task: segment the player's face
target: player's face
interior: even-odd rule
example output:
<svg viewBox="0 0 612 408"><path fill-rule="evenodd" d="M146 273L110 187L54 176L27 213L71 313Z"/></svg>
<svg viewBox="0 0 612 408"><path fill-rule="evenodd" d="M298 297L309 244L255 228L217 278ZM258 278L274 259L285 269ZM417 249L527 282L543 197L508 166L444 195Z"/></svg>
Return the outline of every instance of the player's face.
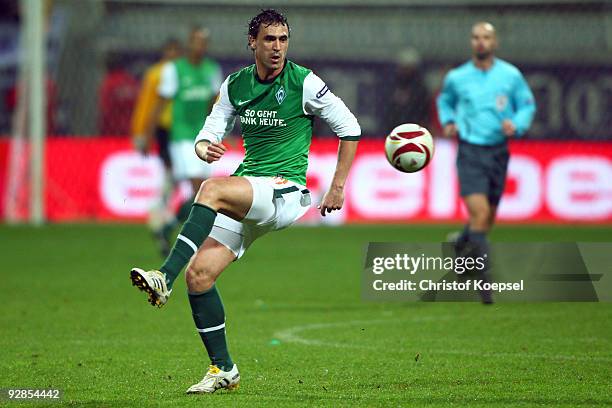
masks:
<svg viewBox="0 0 612 408"><path fill-rule="evenodd" d="M181 52L180 46L177 44L173 44L166 47L163 52L163 59L168 60L172 60L177 58L180 56Z"/></svg>
<svg viewBox="0 0 612 408"><path fill-rule="evenodd" d="M257 38L250 37L250 46L254 51L256 61L269 71L277 71L282 69L287 52L289 39L288 31L288 27L284 25L279 24L267 26L262 25L258 33Z"/></svg>
<svg viewBox="0 0 612 408"><path fill-rule="evenodd" d="M190 37L189 44L189 48L190 54L194 57L199 58L203 57L206 53L207 49L208 41L206 34L202 31L194 31Z"/></svg>
<svg viewBox="0 0 612 408"><path fill-rule="evenodd" d="M471 45L473 54L476 58L481 60L486 59L492 56L496 48L497 44L495 32L493 28L490 24L480 24L473 27L471 37Z"/></svg>

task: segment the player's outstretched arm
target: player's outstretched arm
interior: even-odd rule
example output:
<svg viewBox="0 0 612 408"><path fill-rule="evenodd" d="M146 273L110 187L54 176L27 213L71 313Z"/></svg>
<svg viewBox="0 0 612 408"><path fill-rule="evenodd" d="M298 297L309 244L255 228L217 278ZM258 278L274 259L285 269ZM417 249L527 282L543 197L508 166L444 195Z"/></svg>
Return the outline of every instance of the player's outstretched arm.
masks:
<svg viewBox="0 0 612 408"><path fill-rule="evenodd" d="M344 200L344 186L357 150L358 141L354 141L340 140L339 145L337 166L329 189L325 194L320 205L318 207L322 216L342 208Z"/></svg>
<svg viewBox="0 0 612 408"><path fill-rule="evenodd" d="M358 141L361 134L361 129L357 120L340 98L334 95L321 79L311 72L304 80L303 93L303 108L305 113L321 117L340 138L337 167L330 188L325 194L321 203L318 208L323 216L331 212L342 208L344 200L344 187L348 174L356 153Z"/></svg>

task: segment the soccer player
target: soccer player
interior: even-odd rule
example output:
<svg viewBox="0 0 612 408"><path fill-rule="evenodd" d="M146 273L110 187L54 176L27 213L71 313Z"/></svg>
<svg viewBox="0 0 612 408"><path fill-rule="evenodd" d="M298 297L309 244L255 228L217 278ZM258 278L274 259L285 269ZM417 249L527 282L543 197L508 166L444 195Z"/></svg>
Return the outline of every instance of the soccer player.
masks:
<svg viewBox="0 0 612 408"><path fill-rule="evenodd" d="M149 116L153 115L158 95L157 90L161 80L161 72L166 63L172 61L181 55L182 49L178 40L172 38L167 40L163 46L160 60L146 70L132 118L132 138L135 148L140 151L147 151L149 142L146 138L146 131L149 124ZM159 201L149 212L150 224L159 243L161 252L166 256L169 251L169 244L163 233L162 226L165 218L167 202L172 191L174 184L171 173L172 167L169 152L169 134L172 122L172 103L168 102L164 106L154 130L154 134L159 150L159 155L164 165L165 171L165 178L162 196Z"/></svg>
<svg viewBox="0 0 612 408"><path fill-rule="evenodd" d="M143 150L149 142L145 140L145 132L149 122L149 117L153 112L158 93L157 92L161 78L161 72L166 63L178 58L182 51L180 44L176 39L168 39L163 46L160 60L148 68L145 72L137 102L132 118L132 135L134 144L138 150ZM167 103L164 107L155 126L154 135L159 148L159 154L167 170L171 171L171 162L168 150L168 136L172 120L171 103Z"/></svg>
<svg viewBox="0 0 612 408"><path fill-rule="evenodd" d="M160 82L157 89L158 97L148 121L143 139L140 144L143 152L148 151L153 132L164 108L168 102L172 101L172 122L170 132L169 152L173 178L175 182L190 180L194 192L196 192L203 180L211 176L211 168L209 164L198 159L193 153L193 139L202 125L202 121L210 111L223 80L221 68L217 62L206 56L208 44L209 33L208 29L196 27L190 31L187 47L187 54L183 57L166 63L162 68ZM175 219L168 220L158 231L154 231L159 242L160 250L164 256L168 255L170 245L169 241L170 235L177 223L186 219L193 200L187 200L179 209Z"/></svg>
<svg viewBox="0 0 612 408"><path fill-rule="evenodd" d="M494 57L497 46L496 29L489 22L478 22L472 26L471 37L472 59L449 72L445 78L443 88L437 100L438 113L445 137L458 137L459 142L457 164L461 195L469 213L469 221L462 232L454 240L458 253L467 248L475 249L474 255L482 256L488 252L487 234L493 226L498 205L504 189L509 156L507 139L522 136L528 129L533 119L536 108L533 95L519 69L504 60ZM490 293L481 293L483 303L492 303Z"/></svg>
<svg viewBox="0 0 612 408"><path fill-rule="evenodd" d="M357 120L341 100L332 93L322 80L310 70L286 59L290 33L286 17L274 10L268 9L261 12L250 21L248 31L248 46L254 55L256 63L228 76L222 84L218 99L195 140L195 150L198 157L210 163L220 160L226 149L221 142L225 134L231 129L235 118L239 116L245 150L244 160L231 177L208 178L200 187L188 219L183 226L170 254L159 270L145 271L139 268L133 268L130 275L134 285L147 293L151 304L161 306L166 303L175 279L187 263L186 278L194 321L211 361L208 371L202 380L188 389L187 393L211 393L220 388L235 389L240 379L237 367L231 359L226 342L224 308L215 282L228 265L240 258L255 240L268 232L288 227L306 213L311 203L310 192L305 186L314 115L324 119L339 137L338 160L331 185L318 207L322 216L343 207L344 187L356 150L361 130Z"/></svg>

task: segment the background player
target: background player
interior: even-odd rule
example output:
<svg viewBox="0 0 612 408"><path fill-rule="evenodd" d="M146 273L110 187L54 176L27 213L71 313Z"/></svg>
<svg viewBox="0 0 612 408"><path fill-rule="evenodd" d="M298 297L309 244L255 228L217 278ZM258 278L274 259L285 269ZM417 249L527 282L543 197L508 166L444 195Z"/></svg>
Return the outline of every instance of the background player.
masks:
<svg viewBox="0 0 612 408"><path fill-rule="evenodd" d="M164 65L180 56L182 52L181 44L175 39L168 39L163 46L160 60L147 69L144 75L140 91L132 118L132 136L135 148L140 151L147 151L149 142L146 138L146 131L150 121L149 117L153 116L158 96L158 89L161 79L161 72ZM170 130L172 122L172 103L168 102L163 106L154 130L154 135L165 170L165 179L162 196L159 203L150 210L150 224L159 242L161 252L166 255L169 250L167 241L162 232L163 221L165 217L167 202L174 186L172 174L172 169L168 143Z"/></svg>
<svg viewBox="0 0 612 408"><path fill-rule="evenodd" d="M340 138L337 166L332 182L319 207L321 215L342 208L344 197L344 185L355 154L361 131L356 119L340 99L333 94L321 79L309 70L285 59L289 41L289 27L285 16L273 10L264 10L249 23L248 43L256 63L229 76L222 85L219 98L196 140L196 151L199 157L208 162L218 161L226 149L220 142L224 134L231 129L236 116L240 117L245 150L244 160L233 176L208 179L200 188L187 221L184 225L169 256L159 271L144 271L136 267L130 272L134 284L148 293L150 302L162 306L166 301L173 281L187 263L186 278L194 321L210 357L211 365L203 380L188 389L187 393L210 393L219 388L232 388L238 385L240 377L227 349L225 337L225 313L215 282L224 269L241 256L254 240L268 232L289 226L302 216L310 207L310 193L305 187L309 148L312 135L313 114L323 118Z"/></svg>
<svg viewBox="0 0 612 408"><path fill-rule="evenodd" d="M145 134L150 121L149 117L153 115L158 95L158 89L161 79L161 72L164 65L180 56L182 52L180 43L175 39L168 39L163 46L160 59L146 70L132 118L132 135L135 147L141 151L148 147L149 143ZM154 134L159 150L159 154L167 170L171 172L171 162L168 149L168 141L172 120L172 103L168 101L163 108L160 114L154 130Z"/></svg>
<svg viewBox="0 0 612 408"><path fill-rule="evenodd" d="M199 160L193 153L193 137L201 129L202 122L210 111L222 81L222 72L218 63L207 56L209 30L197 27L190 31L186 56L167 63L162 68L161 79L158 89L158 95L152 115L150 115L143 146L143 151L147 151L153 130L166 103L172 100L172 124L170 134L169 152L172 165L172 174L175 182L186 180L190 181L194 192L197 191L202 181L211 175L210 165ZM157 233L160 243L160 250L166 256L169 248L169 237L178 220L174 219L165 223ZM187 218L192 201L190 198L180 207L176 217L181 222Z"/></svg>
<svg viewBox="0 0 612 408"><path fill-rule="evenodd" d="M471 36L472 59L449 72L445 78L443 88L437 100L438 112L445 136L459 138L457 166L461 195L469 213L469 222L456 238L456 247L460 251L468 244L477 251L475 255L480 256L488 251L487 234L493 226L498 205L504 189L509 155L507 139L524 135L532 122L536 109L533 94L518 68L507 62L495 57L497 46L496 30L491 23L479 22L472 27ZM492 301L489 293L481 293L486 304Z"/></svg>

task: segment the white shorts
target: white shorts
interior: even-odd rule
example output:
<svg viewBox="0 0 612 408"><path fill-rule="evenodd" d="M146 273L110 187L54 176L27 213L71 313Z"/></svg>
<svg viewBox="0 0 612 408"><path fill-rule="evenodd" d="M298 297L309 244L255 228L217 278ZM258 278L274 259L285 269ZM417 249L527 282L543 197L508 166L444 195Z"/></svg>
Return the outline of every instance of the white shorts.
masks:
<svg viewBox="0 0 612 408"><path fill-rule="evenodd" d="M253 190L253 202L244 220L237 221L223 214L218 214L211 232L209 236L228 248L239 258L243 255L247 248L259 237L270 231L278 230L288 227L304 215L308 210L311 204L310 192L303 186L278 177L256 177L246 176L245 178L251 183Z"/></svg>
<svg viewBox="0 0 612 408"><path fill-rule="evenodd" d="M184 140L182 141L171 141L169 144L169 150L172 166L172 175L175 180L180 181L194 178L203 179L210 178L212 171L211 165L202 160L196 155L192 141Z"/></svg>

